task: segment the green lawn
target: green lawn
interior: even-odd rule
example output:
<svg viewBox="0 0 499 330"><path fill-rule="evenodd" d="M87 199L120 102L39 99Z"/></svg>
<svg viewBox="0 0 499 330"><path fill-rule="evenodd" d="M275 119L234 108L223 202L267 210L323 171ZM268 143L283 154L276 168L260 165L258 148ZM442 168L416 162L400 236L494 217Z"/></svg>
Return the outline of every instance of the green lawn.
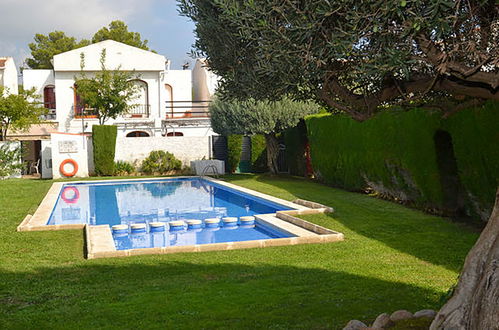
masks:
<svg viewBox="0 0 499 330"><path fill-rule="evenodd" d="M33 180L16 180L0 181L0 328L189 328L341 328L352 318L370 322L380 313L403 309L414 311L425 308L439 308L441 298L455 282L466 254L478 236L477 232L457 224L385 201L320 185L306 180L286 177L236 175L225 178L233 183L289 200L299 197L334 206L335 214L306 216L305 219L344 233L346 238L344 242L244 250L89 260L83 258L83 231L33 232L15 233L15 229L27 213L32 214L53 181Z"/></svg>

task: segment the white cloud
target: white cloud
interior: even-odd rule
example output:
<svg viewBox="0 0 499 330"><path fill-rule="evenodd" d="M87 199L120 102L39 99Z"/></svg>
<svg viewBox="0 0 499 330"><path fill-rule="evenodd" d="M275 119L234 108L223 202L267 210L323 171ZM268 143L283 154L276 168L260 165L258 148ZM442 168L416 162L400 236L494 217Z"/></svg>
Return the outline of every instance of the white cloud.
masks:
<svg viewBox="0 0 499 330"><path fill-rule="evenodd" d="M84 38L91 38L96 31L113 20L118 19L126 21L139 19L143 16L147 16L154 0L44 0L1 0L0 9L0 56L11 56L15 57L17 65L21 65L28 51L27 44L33 41L33 37L37 33L46 34L55 30L60 30L79 39Z"/></svg>

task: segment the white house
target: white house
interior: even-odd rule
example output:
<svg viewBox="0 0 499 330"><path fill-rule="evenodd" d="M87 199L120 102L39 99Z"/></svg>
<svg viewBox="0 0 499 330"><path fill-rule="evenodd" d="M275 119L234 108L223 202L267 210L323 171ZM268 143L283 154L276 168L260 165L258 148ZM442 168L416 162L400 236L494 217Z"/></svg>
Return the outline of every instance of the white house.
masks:
<svg viewBox="0 0 499 330"><path fill-rule="evenodd" d="M126 71L132 74L132 81L140 88L139 96L131 102L131 110L115 119L109 119L106 123L118 126L117 160L134 161L133 156L143 159L149 151L149 147L178 150L181 159L187 164L194 156L198 159L211 157L211 138L215 135L211 129L208 111L209 98L214 94L216 79L206 67L203 60L198 60L193 71L189 70L171 70L169 61L162 55L110 40L97 43L53 56L53 70L35 70L27 69L23 71L23 83L25 88L35 88L37 93L42 96L43 104L48 110L47 121L53 124L58 134L79 134L83 136L92 130L92 125L98 124L97 114L93 109L89 109L79 97L75 80L83 75L90 77L101 70L100 58L104 49L106 53L106 69ZM48 164L56 159L56 150L45 139L59 139L51 132L45 136L38 136L41 141L39 154L46 155L41 167L42 172L53 172L53 177L58 177L57 163L52 170ZM185 137L182 141L172 141L176 138ZM49 161L48 147L53 158ZM88 174L81 172L76 176L84 176ZM91 164L87 169L91 173ZM130 154L130 148L135 149Z"/></svg>
<svg viewBox="0 0 499 330"><path fill-rule="evenodd" d="M14 60L12 57L0 57L0 86L3 86L6 90L5 92L12 94L18 94L18 75Z"/></svg>
<svg viewBox="0 0 499 330"><path fill-rule="evenodd" d="M107 40L57 55L53 58L54 70L23 70L23 81L25 88L35 87L38 94L42 95L45 107L50 110L47 119L57 123L59 132L72 133L91 132L91 126L98 123L97 114L91 109L87 109L75 90L75 78L80 77L83 73L88 77L101 70L100 54L105 48L106 54L106 68L111 70L116 69L132 73L134 83L139 87L140 96L132 102L132 109L126 114L115 119L111 119L105 123L118 125L119 136L207 136L212 135L205 107L201 109L192 104L193 87L204 83L193 83L193 73L189 70L170 70L168 61L164 56L111 40ZM81 69L82 55L84 59L84 67Z"/></svg>

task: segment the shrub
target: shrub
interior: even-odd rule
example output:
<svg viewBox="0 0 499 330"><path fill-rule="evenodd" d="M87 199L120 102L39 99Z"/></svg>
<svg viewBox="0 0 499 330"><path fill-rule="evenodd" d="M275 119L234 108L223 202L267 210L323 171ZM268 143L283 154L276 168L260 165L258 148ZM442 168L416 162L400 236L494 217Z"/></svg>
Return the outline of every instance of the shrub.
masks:
<svg viewBox="0 0 499 330"><path fill-rule="evenodd" d="M124 161L119 161L115 162L115 175L120 176L124 176L129 175L135 172L135 168L131 163Z"/></svg>
<svg viewBox="0 0 499 330"><path fill-rule="evenodd" d="M268 170L267 161L267 154L265 137L262 135L252 135L251 138L251 163L252 171L258 173L265 172Z"/></svg>
<svg viewBox="0 0 499 330"><path fill-rule="evenodd" d="M142 171L147 174L156 174L154 173L162 174L172 170L180 170L182 166L181 161L177 159L174 155L168 152L161 150L152 151L147 158L142 162Z"/></svg>
<svg viewBox="0 0 499 330"><path fill-rule="evenodd" d="M92 128L93 152L95 171L96 174L102 176L109 176L114 175L115 168L114 167L115 148L116 144L117 128L116 126L104 125L94 125Z"/></svg>
<svg viewBox="0 0 499 330"><path fill-rule="evenodd" d="M21 148L11 148L9 144L7 143L0 145L0 179L7 177L22 169L23 165L21 161Z"/></svg>
<svg viewBox="0 0 499 330"><path fill-rule="evenodd" d="M229 173L234 173L237 169L240 161L242 150L242 142L243 136L241 135L229 135L228 137L227 135L228 158L228 169Z"/></svg>

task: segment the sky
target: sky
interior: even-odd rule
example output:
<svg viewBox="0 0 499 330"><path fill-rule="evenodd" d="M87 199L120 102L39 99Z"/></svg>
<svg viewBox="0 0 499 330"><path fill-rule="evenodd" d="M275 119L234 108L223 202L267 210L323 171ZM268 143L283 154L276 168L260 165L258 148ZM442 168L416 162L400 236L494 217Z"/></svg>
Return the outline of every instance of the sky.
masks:
<svg viewBox="0 0 499 330"><path fill-rule="evenodd" d="M186 61L193 63L188 54L194 41L194 25L188 18L179 16L175 0L44 0L0 0L0 57L5 56L14 57L17 67L21 66L25 59L30 57L29 45L36 33L46 34L56 30L64 31L68 36L90 39L94 33L114 20L123 20L128 26L130 31L139 32L143 39L147 39L149 48L171 60L171 69L180 69Z"/></svg>

